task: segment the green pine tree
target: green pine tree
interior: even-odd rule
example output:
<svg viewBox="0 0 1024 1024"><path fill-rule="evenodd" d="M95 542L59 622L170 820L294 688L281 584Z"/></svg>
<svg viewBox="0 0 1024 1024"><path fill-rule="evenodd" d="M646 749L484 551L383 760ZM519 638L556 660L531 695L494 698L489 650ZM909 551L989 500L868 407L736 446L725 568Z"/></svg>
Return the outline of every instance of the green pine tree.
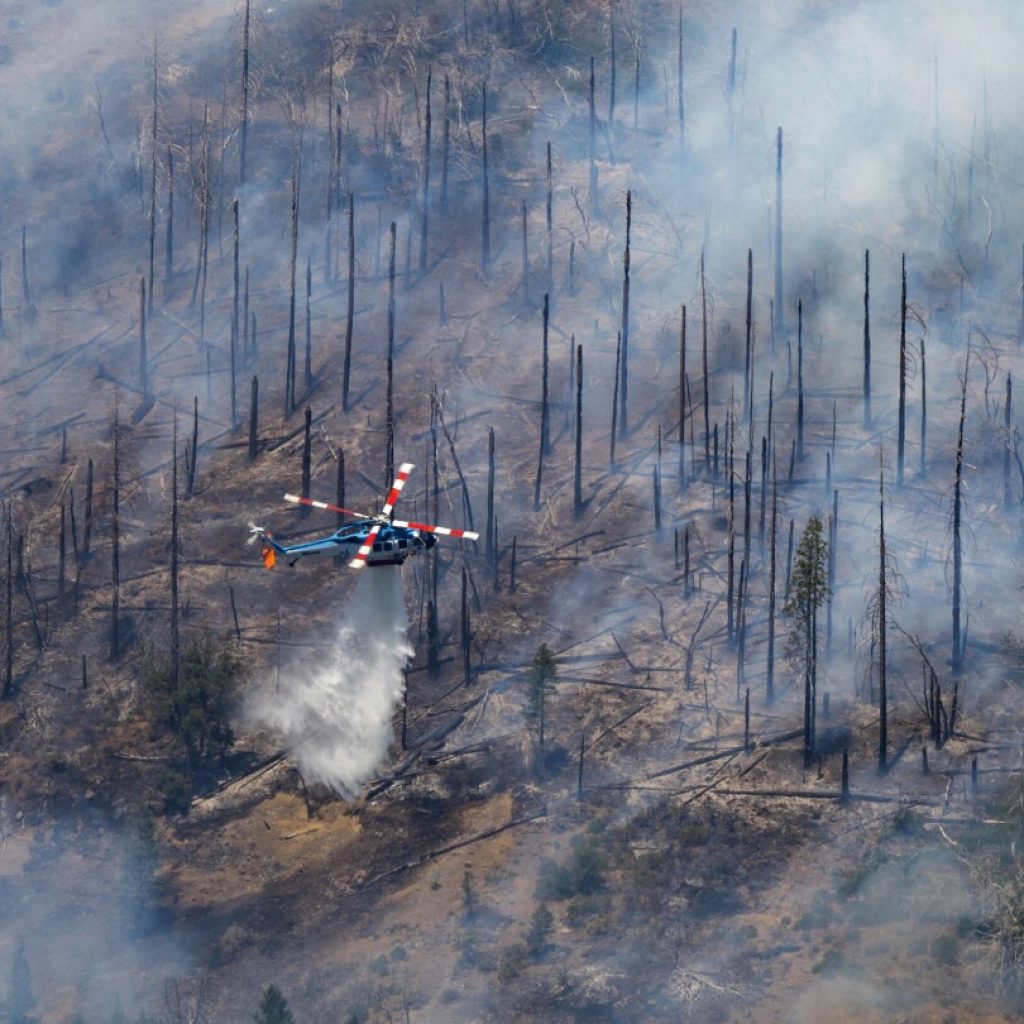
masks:
<svg viewBox="0 0 1024 1024"><path fill-rule="evenodd" d="M255 1024L293 1024L293 1017L286 1000L280 990L274 984L269 984L263 991L259 1007L254 1017Z"/></svg>
<svg viewBox="0 0 1024 1024"><path fill-rule="evenodd" d="M817 613L829 592L827 570L828 546L824 538L821 520L816 516L812 516L806 526L794 560L790 586L784 611L793 621L789 642L789 652L798 663L802 663L804 679L804 762L806 767L812 763L815 747L817 680Z"/></svg>
<svg viewBox="0 0 1024 1024"><path fill-rule="evenodd" d="M546 697L554 692L557 672L554 656L546 644L542 643L537 650L527 676L527 698L524 712L528 726L534 734L537 751L537 763L542 766L545 749L545 711Z"/></svg>

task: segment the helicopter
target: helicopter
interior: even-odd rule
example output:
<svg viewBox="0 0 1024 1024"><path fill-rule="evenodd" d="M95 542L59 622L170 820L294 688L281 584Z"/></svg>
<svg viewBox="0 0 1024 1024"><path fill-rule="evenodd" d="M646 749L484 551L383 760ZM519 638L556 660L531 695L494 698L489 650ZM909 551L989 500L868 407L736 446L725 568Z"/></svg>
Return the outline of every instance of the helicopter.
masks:
<svg viewBox="0 0 1024 1024"><path fill-rule="evenodd" d="M438 536L449 536L465 540L478 540L479 534L472 531L393 519L393 509L415 465L403 462L399 468L381 511L376 515L367 515L308 497L286 493L283 498L287 502L356 517L358 522L345 524L329 536L293 545L283 545L276 541L270 531L253 523L249 524L249 543L260 542L264 567L274 568L279 555L287 559L292 567L303 557L326 554L335 556L353 554L348 563L349 568L359 569L369 566L402 565L406 558L432 548L437 542Z"/></svg>

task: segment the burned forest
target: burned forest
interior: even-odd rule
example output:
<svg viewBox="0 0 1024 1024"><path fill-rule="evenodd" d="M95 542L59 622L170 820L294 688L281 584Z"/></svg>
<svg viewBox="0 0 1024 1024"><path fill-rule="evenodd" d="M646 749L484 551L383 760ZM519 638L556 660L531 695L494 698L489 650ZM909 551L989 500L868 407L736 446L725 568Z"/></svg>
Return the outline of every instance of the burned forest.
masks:
<svg viewBox="0 0 1024 1024"><path fill-rule="evenodd" d="M625 1022L1018 1021L1024 1010L1024 460L1014 384L1024 365L1024 139L1018 113L1024 14L1014 2L719 4L673 0L198 0L185 4L11 0L0 50L0 485L3 664L0 694L0 1021L47 1024Z"/></svg>

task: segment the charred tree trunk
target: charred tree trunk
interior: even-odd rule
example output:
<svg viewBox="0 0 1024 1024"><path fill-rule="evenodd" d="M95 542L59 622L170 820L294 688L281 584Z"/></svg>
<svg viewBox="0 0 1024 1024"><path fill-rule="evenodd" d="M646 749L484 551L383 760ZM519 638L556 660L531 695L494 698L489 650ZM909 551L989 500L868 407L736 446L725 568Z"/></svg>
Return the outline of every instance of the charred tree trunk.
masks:
<svg viewBox="0 0 1024 1024"><path fill-rule="evenodd" d="M752 249L748 248L747 261L747 283L746 300L744 386L744 409L749 408L751 400L752 342L752 296L753 270Z"/></svg>
<svg viewBox="0 0 1024 1024"><path fill-rule="evenodd" d="M154 33L153 49L152 108L151 131L151 166L150 197L148 223L149 239L149 273L150 291L148 311L153 313L153 299L152 294L155 275L156 225L157 153L158 113L158 53L156 37Z"/></svg>
<svg viewBox="0 0 1024 1024"><path fill-rule="evenodd" d="M3 686L0 692L0 700L9 700L14 693L13 663L14 644L13 623L13 586L12 555L13 547L12 524L10 504L6 505L6 532L5 615L5 670Z"/></svg>
<svg viewBox="0 0 1024 1024"><path fill-rule="evenodd" d="M863 397L864 429L870 429L872 421L871 396L871 346L870 323L870 252L866 248L865 253L864 287L863 356Z"/></svg>
<svg viewBox="0 0 1024 1024"><path fill-rule="evenodd" d="M907 295L905 253L901 257L901 291L899 357L899 398L898 421L897 476L897 485L902 486L904 477L906 418L906 339Z"/></svg>
<svg viewBox="0 0 1024 1024"><path fill-rule="evenodd" d="M60 511L58 542L58 604L61 609L65 610L66 598L66 507L61 502Z"/></svg>
<svg viewBox="0 0 1024 1024"><path fill-rule="evenodd" d="M298 244L299 226L301 155L297 144L293 158L291 200L291 244L289 268L290 287L286 379L284 410L286 416L290 416L296 406L296 302Z"/></svg>
<svg viewBox="0 0 1024 1024"><path fill-rule="evenodd" d="M120 452L120 430L118 413L115 409L113 437L113 470L111 532L112 544L111 567L111 615L109 631L109 652L111 661L116 661L120 653Z"/></svg>
<svg viewBox="0 0 1024 1024"><path fill-rule="evenodd" d="M258 432L258 410L259 388L258 376L253 375L251 386L251 392L248 441L248 457L250 462L255 461L257 454Z"/></svg>
<svg viewBox="0 0 1024 1024"><path fill-rule="evenodd" d="M878 769L880 773L886 773L888 768L887 739L887 594L886 565L886 546L884 522L884 479L880 464L879 485L879 494L880 498L879 545L880 556L879 563L878 599L879 697L879 732Z"/></svg>
<svg viewBox="0 0 1024 1024"><path fill-rule="evenodd" d="M796 441L797 459L801 461L804 459L804 399L803 376L803 333L802 300L798 300L798 392L797 415L797 437Z"/></svg>
<svg viewBox="0 0 1024 1024"><path fill-rule="evenodd" d="M775 229L774 246L775 256L774 279L774 292L773 349L775 340L783 341L785 330L783 308L783 226L782 209L783 197L782 193L783 183L783 132L781 126L777 128L776 145Z"/></svg>
<svg viewBox="0 0 1024 1024"><path fill-rule="evenodd" d="M687 380L686 365L686 307L684 303L681 308L679 349L680 353L679 366L679 405L678 409L679 421L678 446L678 485L680 493L684 490L686 481L685 462L685 427L687 403L686 398L686 384Z"/></svg>
<svg viewBox="0 0 1024 1024"><path fill-rule="evenodd" d="M731 646L735 637L734 603L735 585L735 477L731 469L730 449L726 447L727 460L730 464L727 469L729 503L728 512L727 565L727 639Z"/></svg>
<svg viewBox="0 0 1024 1024"><path fill-rule="evenodd" d="M387 309L387 365L385 483L389 486L394 477L394 412L393 389L393 366L396 308L395 299L395 286L397 230L395 221L390 223L388 304Z"/></svg>
<svg viewBox="0 0 1024 1024"><path fill-rule="evenodd" d="M248 109L250 85L249 65L250 61L250 42L251 0L245 0L242 49L242 77L241 81L242 97L242 108L240 132L239 175L239 188L244 188L246 181L246 167L248 124Z"/></svg>
<svg viewBox="0 0 1024 1024"><path fill-rule="evenodd" d="M349 396L354 316L355 282L355 239L354 216L354 195L350 192L348 198L348 264L347 307L343 380L343 411L347 412L349 407Z"/></svg>
<svg viewBox="0 0 1024 1024"><path fill-rule="evenodd" d="M497 546L494 509L495 472L495 433L493 427L488 427L488 467L487 490L486 523L485 555L489 566L497 562Z"/></svg>
<svg viewBox="0 0 1024 1024"><path fill-rule="evenodd" d="M193 421L191 445L191 457L188 464L188 478L187 493L189 497L192 497L195 491L195 487L198 453L198 426L199 422L198 409L198 398L194 395Z"/></svg>
<svg viewBox="0 0 1024 1024"><path fill-rule="evenodd" d="M83 533L80 562L83 564L89 560L91 536L93 527L93 494L94 472L93 461L90 457L87 462L85 493L85 504L83 526Z"/></svg>
<svg viewBox="0 0 1024 1024"><path fill-rule="evenodd" d="M613 471L616 465L615 450L617 430L619 384L619 374L621 351L621 330L617 334L613 390L612 413L610 439L610 466Z"/></svg>
<svg viewBox="0 0 1024 1024"><path fill-rule="evenodd" d="M139 383L140 389L144 395L149 394L146 323L147 311L146 280L143 276L140 280L140 295L139 318L140 327L139 334Z"/></svg>
<svg viewBox="0 0 1024 1024"><path fill-rule="evenodd" d="M239 199L235 196L232 201L233 231L233 280L232 317L230 339L230 408L232 430L237 426L237 388L236 384L237 366L237 353L240 335L239 319L240 315L240 236Z"/></svg>
<svg viewBox="0 0 1024 1024"><path fill-rule="evenodd" d="M574 513L578 518L582 513L583 509L582 490L582 453L583 405L582 401L583 389L583 344L578 344L576 350L576 396L575 431L574 488Z"/></svg>
<svg viewBox="0 0 1024 1024"><path fill-rule="evenodd" d="M705 473L710 469L710 436L708 338L707 305L704 252L702 248L700 260L700 279L702 314L702 351L703 385L704 438L705 452Z"/></svg>
<svg viewBox="0 0 1024 1024"><path fill-rule="evenodd" d="M174 270L173 237L174 191L174 167L173 150L170 144L167 148L167 166L168 182L166 228L165 233L165 257L164 282L165 296L171 292Z"/></svg>
<svg viewBox="0 0 1024 1024"><path fill-rule="evenodd" d="M179 601L179 524L177 426L175 421L172 457L172 504L170 558L170 645L173 685L177 686L180 670Z"/></svg>
<svg viewBox="0 0 1024 1024"><path fill-rule="evenodd" d="M304 436L301 466L301 487L300 494L305 497L310 496L311 480L311 437L312 415L311 407L307 407L305 411ZM301 518L307 518L310 512L310 506L302 505L299 513Z"/></svg>
<svg viewBox="0 0 1024 1024"><path fill-rule="evenodd" d="M247 265L245 269L243 295L242 317L241 321L242 365L246 367L249 365L250 357L249 343L250 339L249 326L249 266Z"/></svg>
<svg viewBox="0 0 1024 1024"><path fill-rule="evenodd" d="M423 172L420 244L419 251L419 270L422 275L426 273L428 264L429 208L431 157L432 119L431 99L432 87L432 68L428 68L425 103Z"/></svg>
<svg viewBox="0 0 1024 1024"><path fill-rule="evenodd" d="M311 394L313 387L312 356L311 298L312 282L311 260L307 258L305 294L305 340L304 371L305 391L307 395Z"/></svg>
<svg viewBox="0 0 1024 1024"><path fill-rule="evenodd" d="M595 63L592 55L590 61L589 86L588 152L589 170L589 181L588 194L590 210L592 216L596 213L598 206L598 175L596 161L596 119L595 96Z"/></svg>
<svg viewBox="0 0 1024 1024"><path fill-rule="evenodd" d="M680 2L678 18L677 63L677 111L680 154L685 153L684 139L685 135L684 72L684 65L683 6Z"/></svg>
<svg viewBox="0 0 1024 1024"><path fill-rule="evenodd" d="M467 583L467 571L463 565L461 576L461 633L460 631L463 676L464 685L468 687L471 682L470 655L471 630Z"/></svg>
<svg viewBox="0 0 1024 1024"><path fill-rule="evenodd" d="M443 212L448 213L448 187L450 144L450 114L451 100L449 75L446 70L444 80L444 105L442 151L441 184L441 206Z"/></svg>
<svg viewBox="0 0 1024 1024"><path fill-rule="evenodd" d="M626 233L623 263L622 303L621 318L621 405L619 425L620 438L624 440L628 432L628 359L630 280L630 255L632 204L631 193L628 189L626 199Z"/></svg>
<svg viewBox="0 0 1024 1024"><path fill-rule="evenodd" d="M542 375L541 417L538 462L535 482L534 509L539 511L544 457L549 449L549 412L548 405L549 383L549 296L545 293L543 309Z"/></svg>
<svg viewBox="0 0 1024 1024"><path fill-rule="evenodd" d="M958 675L962 669L963 651L961 623L962 573L962 547L961 536L962 514L964 430L969 356L968 352L963 375L956 453L953 520L953 584L952 607L952 664L954 675Z"/></svg>
<svg viewBox="0 0 1024 1024"><path fill-rule="evenodd" d="M1010 460L1012 413L1012 374L1007 374L1004 409L1004 443L1003 464L1004 508L1009 511L1011 505L1010 472Z"/></svg>
<svg viewBox="0 0 1024 1024"><path fill-rule="evenodd" d="M554 295L553 242L553 168L551 143L549 141L546 145L546 204L545 208L546 224L547 272L547 289L549 295Z"/></svg>
<svg viewBox="0 0 1024 1024"><path fill-rule="evenodd" d="M490 260L490 207L487 126L487 84L485 80L481 85L482 103L482 173L481 266L482 271L485 275L489 272Z"/></svg>
<svg viewBox="0 0 1024 1024"><path fill-rule="evenodd" d="M614 0L609 0L609 22L610 74L608 120L609 132L611 132L615 116L617 65L615 13Z"/></svg>
<svg viewBox="0 0 1024 1024"><path fill-rule="evenodd" d="M775 635L776 605L777 543L777 521L778 517L777 496L777 467L773 456L772 463L772 485L769 552L770 563L769 574L767 654L765 699L770 705L774 699Z"/></svg>

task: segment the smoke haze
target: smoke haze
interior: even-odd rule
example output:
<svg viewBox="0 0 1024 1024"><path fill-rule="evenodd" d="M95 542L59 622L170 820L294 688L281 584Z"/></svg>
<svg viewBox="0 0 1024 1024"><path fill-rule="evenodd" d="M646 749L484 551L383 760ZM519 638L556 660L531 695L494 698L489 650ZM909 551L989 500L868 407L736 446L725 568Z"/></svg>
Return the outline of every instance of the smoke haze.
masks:
<svg viewBox="0 0 1024 1024"><path fill-rule="evenodd" d="M392 736L391 718L404 693L403 667L414 652L406 637L407 626L400 567L387 566L364 570L341 616L334 648L326 657L282 669L279 687L274 680L254 697L248 710L253 721L279 734L297 762L305 781L323 784L349 797L367 780L386 755Z"/></svg>

